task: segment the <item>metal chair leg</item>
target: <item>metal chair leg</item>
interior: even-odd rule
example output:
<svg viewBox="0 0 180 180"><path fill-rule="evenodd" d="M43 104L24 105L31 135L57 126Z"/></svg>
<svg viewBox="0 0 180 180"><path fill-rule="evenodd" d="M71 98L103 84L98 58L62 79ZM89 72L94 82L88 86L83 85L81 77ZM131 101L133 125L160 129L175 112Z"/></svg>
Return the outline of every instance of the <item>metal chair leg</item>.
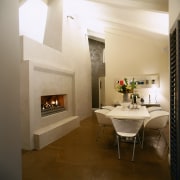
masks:
<svg viewBox="0 0 180 180"><path fill-rule="evenodd" d="M142 139L141 147L143 150L144 142L144 132L145 134L144 130L145 131L143 126Z"/></svg>
<svg viewBox="0 0 180 180"><path fill-rule="evenodd" d="M169 147L168 141L163 131L160 131L162 137L164 137L165 142L168 147Z"/></svg>
<svg viewBox="0 0 180 180"><path fill-rule="evenodd" d="M138 133L137 137L138 135L139 144L142 145L142 143L139 133Z"/></svg>
<svg viewBox="0 0 180 180"><path fill-rule="evenodd" d="M136 141L136 137L135 135L134 139L133 152L132 157L132 161L134 161L134 157L135 149Z"/></svg>
<svg viewBox="0 0 180 180"><path fill-rule="evenodd" d="M169 148L169 145L165 135L162 129L160 131L159 129L160 136L158 141L158 145L161 137L163 138L165 142L167 147Z"/></svg>
<svg viewBox="0 0 180 180"><path fill-rule="evenodd" d="M117 139L118 152L118 159L120 159L120 146L119 139L119 135L116 135Z"/></svg>

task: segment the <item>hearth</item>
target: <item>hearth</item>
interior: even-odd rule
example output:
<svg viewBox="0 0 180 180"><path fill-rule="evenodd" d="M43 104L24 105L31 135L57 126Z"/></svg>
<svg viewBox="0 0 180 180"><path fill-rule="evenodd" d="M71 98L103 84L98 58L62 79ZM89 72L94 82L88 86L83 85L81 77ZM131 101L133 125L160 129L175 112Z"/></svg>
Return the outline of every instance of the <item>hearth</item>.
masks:
<svg viewBox="0 0 180 180"><path fill-rule="evenodd" d="M41 117L46 116L56 113L63 111L65 111L65 100L66 94L62 94L58 95L51 95L41 96Z"/></svg>

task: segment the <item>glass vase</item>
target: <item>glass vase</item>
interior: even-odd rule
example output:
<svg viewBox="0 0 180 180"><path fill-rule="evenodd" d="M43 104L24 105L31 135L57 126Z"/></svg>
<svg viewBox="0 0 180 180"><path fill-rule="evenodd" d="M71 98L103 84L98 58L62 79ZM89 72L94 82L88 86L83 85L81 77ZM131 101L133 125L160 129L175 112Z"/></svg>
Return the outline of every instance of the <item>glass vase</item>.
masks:
<svg viewBox="0 0 180 180"><path fill-rule="evenodd" d="M129 102L129 97L128 93L124 93L123 96L123 102Z"/></svg>

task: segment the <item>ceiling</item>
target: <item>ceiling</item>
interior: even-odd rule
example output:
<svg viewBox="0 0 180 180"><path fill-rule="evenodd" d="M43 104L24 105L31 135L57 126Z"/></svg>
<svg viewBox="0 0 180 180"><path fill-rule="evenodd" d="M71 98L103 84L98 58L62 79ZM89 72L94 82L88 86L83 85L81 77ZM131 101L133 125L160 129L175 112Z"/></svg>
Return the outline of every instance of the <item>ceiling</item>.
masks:
<svg viewBox="0 0 180 180"><path fill-rule="evenodd" d="M106 31L112 32L118 32L119 30L124 31L133 31L133 32L150 34L154 36L158 35L167 36L169 28L168 29L169 24L168 7L168 0L76 0L71 2L70 9L71 15L75 18L73 19L77 18L80 23L85 25L88 30L88 36L103 38Z"/></svg>
<svg viewBox="0 0 180 180"><path fill-rule="evenodd" d="M67 8L66 10L67 16L71 17L83 27L88 30L88 36L93 38L97 38L103 40L106 32L114 33L118 33L123 31L126 32L136 33L149 35L154 37L158 37L159 39L167 41L169 29L168 0L62 0L65 5L67 2ZM57 1L55 0L41 0L48 4L48 3L52 1ZM26 0L19 0L21 6Z"/></svg>

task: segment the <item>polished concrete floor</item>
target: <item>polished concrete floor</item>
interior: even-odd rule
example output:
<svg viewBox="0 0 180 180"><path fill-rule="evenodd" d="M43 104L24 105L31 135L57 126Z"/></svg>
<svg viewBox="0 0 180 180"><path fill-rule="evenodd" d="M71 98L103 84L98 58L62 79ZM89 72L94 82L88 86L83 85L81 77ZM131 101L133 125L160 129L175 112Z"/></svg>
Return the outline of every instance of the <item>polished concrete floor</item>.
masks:
<svg viewBox="0 0 180 180"><path fill-rule="evenodd" d="M121 159L118 161L117 154L117 147L116 145L113 127L108 127L104 129L104 132L96 142L97 133L99 128L95 115L86 119L81 122L81 126L67 135L39 151L22 151L23 180L170 180L170 169L168 161L168 148L162 136L158 144L158 134L153 131L147 131L145 136L144 149L140 148L139 144L136 145L135 158L134 162L130 161L132 153L132 143L121 143Z"/></svg>

